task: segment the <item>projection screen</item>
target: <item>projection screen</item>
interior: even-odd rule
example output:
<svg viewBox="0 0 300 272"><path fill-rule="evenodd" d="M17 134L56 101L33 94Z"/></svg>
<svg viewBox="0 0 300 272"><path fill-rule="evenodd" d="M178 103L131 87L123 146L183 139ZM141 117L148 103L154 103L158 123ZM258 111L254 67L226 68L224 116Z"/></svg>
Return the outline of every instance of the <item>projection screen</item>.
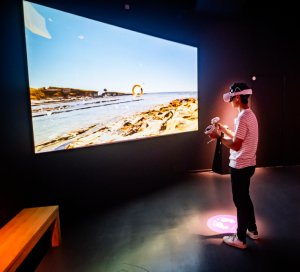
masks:
<svg viewBox="0 0 300 272"><path fill-rule="evenodd" d="M153 137L198 130L197 65L197 48L136 32L29 2L23 1L28 66L30 99L31 103L35 153L54 151Z"/></svg>

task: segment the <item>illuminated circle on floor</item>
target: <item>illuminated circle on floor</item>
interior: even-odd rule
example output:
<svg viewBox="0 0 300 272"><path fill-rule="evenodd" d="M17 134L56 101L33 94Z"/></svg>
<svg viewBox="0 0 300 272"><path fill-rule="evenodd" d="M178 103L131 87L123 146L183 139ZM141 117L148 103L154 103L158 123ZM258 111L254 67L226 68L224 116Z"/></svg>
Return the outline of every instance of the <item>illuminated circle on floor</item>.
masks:
<svg viewBox="0 0 300 272"><path fill-rule="evenodd" d="M135 97L139 97L142 96L143 92L143 90L140 85L134 85L132 91L132 92ZM136 87L140 87L141 89L141 93L138 95L136 94L134 90Z"/></svg>
<svg viewBox="0 0 300 272"><path fill-rule="evenodd" d="M208 227L212 230L219 233L236 233L237 227L237 218L236 216L228 215L217 215L212 217L207 221L207 223Z"/></svg>

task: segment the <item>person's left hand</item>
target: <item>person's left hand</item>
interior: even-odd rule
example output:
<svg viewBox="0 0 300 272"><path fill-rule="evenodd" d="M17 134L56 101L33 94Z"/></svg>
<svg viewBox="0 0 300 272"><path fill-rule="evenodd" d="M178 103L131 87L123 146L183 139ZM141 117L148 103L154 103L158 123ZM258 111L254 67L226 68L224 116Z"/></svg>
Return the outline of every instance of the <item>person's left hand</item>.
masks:
<svg viewBox="0 0 300 272"><path fill-rule="evenodd" d="M218 130L216 129L211 133L206 134L212 139L216 139L220 136L221 136L218 132Z"/></svg>

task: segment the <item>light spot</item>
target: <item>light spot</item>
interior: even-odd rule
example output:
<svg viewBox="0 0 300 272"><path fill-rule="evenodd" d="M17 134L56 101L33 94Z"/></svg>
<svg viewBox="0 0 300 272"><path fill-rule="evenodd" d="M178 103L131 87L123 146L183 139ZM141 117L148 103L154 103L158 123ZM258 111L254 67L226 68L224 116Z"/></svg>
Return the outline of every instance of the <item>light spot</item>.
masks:
<svg viewBox="0 0 300 272"><path fill-rule="evenodd" d="M236 216L228 215L218 215L211 217L207 222L207 226L212 230L219 233L232 233L236 232L237 228L237 220Z"/></svg>
<svg viewBox="0 0 300 272"><path fill-rule="evenodd" d="M51 39L51 36L48 31L46 27L45 18L39 14L29 2L24 1L24 12L25 26L33 33L39 35L48 39Z"/></svg>
<svg viewBox="0 0 300 272"><path fill-rule="evenodd" d="M85 37L83 36L77 36L81 39L83 39Z"/></svg>
<svg viewBox="0 0 300 272"><path fill-rule="evenodd" d="M49 17L49 21L52 21L51 17L50 19Z"/></svg>

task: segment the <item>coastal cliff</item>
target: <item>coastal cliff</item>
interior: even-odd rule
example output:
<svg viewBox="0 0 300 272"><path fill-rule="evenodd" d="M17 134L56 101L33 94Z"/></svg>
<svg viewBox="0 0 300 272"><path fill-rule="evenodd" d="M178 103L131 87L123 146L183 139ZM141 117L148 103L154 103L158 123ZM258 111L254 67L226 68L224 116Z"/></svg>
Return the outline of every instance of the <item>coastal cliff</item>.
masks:
<svg viewBox="0 0 300 272"><path fill-rule="evenodd" d="M53 99L57 100L57 102L61 100L65 102L71 101L75 98L79 99L82 98L94 98L98 97L117 96L121 96L132 95L132 93L113 92L109 92L105 89L103 93L99 95L97 91L87 90L68 88L55 87L51 87L47 88L43 87L38 89L34 88L30 88L30 97L31 101L42 100L44 100L44 102L48 102L45 100L53 100Z"/></svg>
<svg viewBox="0 0 300 272"><path fill-rule="evenodd" d="M47 88L43 87L43 88L36 89L34 88L30 88L30 99L32 100L53 99L53 98L57 99L59 98L63 99L67 99L73 97L93 97L98 96L98 91L86 90L68 88L52 87Z"/></svg>

